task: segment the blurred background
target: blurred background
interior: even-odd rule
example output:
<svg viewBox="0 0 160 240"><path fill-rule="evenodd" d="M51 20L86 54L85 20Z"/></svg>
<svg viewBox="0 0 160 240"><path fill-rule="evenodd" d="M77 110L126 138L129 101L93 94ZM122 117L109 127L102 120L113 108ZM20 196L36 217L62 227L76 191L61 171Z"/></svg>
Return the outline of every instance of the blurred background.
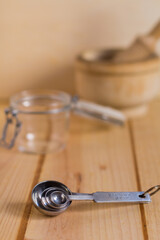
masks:
<svg viewBox="0 0 160 240"><path fill-rule="evenodd" d="M42 88L50 88L63 90L73 94L75 92L74 87L74 60L76 55L83 50L95 48L107 48L120 46L125 47L138 35L144 34L149 31L158 20L160 15L160 0L88 0L84 1L76 0L16 0L12 1L8 0L0 0L0 31L1 35L0 40L0 99L6 99L11 95L23 89Z"/></svg>

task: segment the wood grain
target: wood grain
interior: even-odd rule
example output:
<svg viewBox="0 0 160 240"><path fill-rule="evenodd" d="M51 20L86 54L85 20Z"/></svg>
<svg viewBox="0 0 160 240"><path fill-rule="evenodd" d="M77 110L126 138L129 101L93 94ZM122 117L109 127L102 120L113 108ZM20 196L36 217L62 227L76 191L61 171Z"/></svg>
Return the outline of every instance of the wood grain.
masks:
<svg viewBox="0 0 160 240"><path fill-rule="evenodd" d="M157 100L151 104L150 111L145 117L133 120L123 128L108 127L90 120L86 120L76 117L72 117L72 121L69 142L65 151L59 153L40 156L19 153L16 149L10 150L0 149L0 240L53 240L66 239L64 240L81 239L88 240L93 239L122 240L158 240L160 235L160 210L159 193L153 197L152 203L147 205L105 204L98 204L86 202L73 202L70 208L64 213L56 217L48 217L41 214L32 206L30 196L33 185L40 181L52 179L60 181L67 185L73 191L81 192L108 191L127 191L145 190L154 185L159 184L160 174L159 163L160 165L160 99ZM1 105L0 110L1 115L0 124L1 129L4 122L4 118L3 111L4 105Z"/></svg>
<svg viewBox="0 0 160 240"><path fill-rule="evenodd" d="M64 183L73 191L88 192L93 192L99 190L105 191L106 190L110 191L127 190L132 191L137 189L135 171L129 135L128 127L122 128L108 128L90 121L74 118L72 122L72 126L69 144L67 150L56 155L47 155L39 180L55 179ZM120 239L144 239L143 235L140 211L139 205L107 204L98 204L87 202L74 202L70 208L63 214L52 218L41 215L35 208L33 208L29 220L25 236L25 240L60 239L105 239L109 240Z"/></svg>
<svg viewBox="0 0 160 240"><path fill-rule="evenodd" d="M151 106L149 114L145 117L137 120L132 121L132 129L134 141L135 155L136 153L138 172L139 170L139 177L140 185L142 189L146 190L152 186L160 184L160 100L156 100ZM159 202L160 193L157 193L157 195L153 196L152 204L146 205L144 206L148 235L148 239L155 240L160 239L160 200Z"/></svg>
<svg viewBox="0 0 160 240"><path fill-rule="evenodd" d="M30 209L31 206L30 195L31 190L34 178L36 177L36 173L39 160L39 156L34 155L30 155L19 153L15 150L8 150L1 147L0 152L0 212L0 240L16 240L17 236L21 236L20 232L24 232ZM4 106L1 106L0 112L1 114L1 118L0 125L2 130L2 123L4 123L4 119L3 110Z"/></svg>

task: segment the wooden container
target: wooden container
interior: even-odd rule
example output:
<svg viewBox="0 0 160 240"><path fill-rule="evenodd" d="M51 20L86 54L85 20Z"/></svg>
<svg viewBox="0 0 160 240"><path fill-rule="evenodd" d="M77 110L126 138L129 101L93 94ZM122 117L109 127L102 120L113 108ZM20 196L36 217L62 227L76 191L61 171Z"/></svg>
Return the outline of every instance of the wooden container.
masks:
<svg viewBox="0 0 160 240"><path fill-rule="evenodd" d="M160 87L160 58L154 53L142 61L130 63L126 63L116 64L109 61L112 56L116 53L122 50L102 50L100 51L87 51L78 56L76 60L76 90L78 95L83 98L89 100L96 102L100 104L106 105L121 109L129 116L133 116L137 115L142 114L147 111L147 106L148 102L152 100L156 96L159 91Z"/></svg>

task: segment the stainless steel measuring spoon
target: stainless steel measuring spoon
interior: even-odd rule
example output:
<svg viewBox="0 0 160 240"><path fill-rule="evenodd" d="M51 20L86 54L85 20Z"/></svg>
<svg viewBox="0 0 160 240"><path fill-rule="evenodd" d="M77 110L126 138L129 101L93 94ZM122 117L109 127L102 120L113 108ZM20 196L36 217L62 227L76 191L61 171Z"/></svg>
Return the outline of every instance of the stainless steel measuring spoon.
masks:
<svg viewBox="0 0 160 240"><path fill-rule="evenodd" d="M73 199L74 200L86 200L93 201L97 203L149 203L152 201L151 200L150 196L160 190L160 185L155 186L149 189L145 192L97 192L89 194L87 193L75 193L70 191L68 187L61 183L56 181L45 181L38 184L33 188L32 195L32 200L36 208L41 212L47 215L55 216L65 211L70 205Z"/></svg>

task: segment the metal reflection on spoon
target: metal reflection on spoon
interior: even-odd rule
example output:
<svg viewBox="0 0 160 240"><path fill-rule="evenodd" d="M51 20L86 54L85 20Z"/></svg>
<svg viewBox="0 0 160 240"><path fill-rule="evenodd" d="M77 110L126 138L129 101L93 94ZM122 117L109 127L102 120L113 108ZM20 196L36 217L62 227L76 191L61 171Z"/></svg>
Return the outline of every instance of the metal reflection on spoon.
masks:
<svg viewBox="0 0 160 240"><path fill-rule="evenodd" d="M75 193L71 192L69 188L63 184L59 182L55 181L45 181L38 184L33 188L32 195L32 199L35 206L39 211L45 214L53 216L57 215L65 211L70 205L73 199L74 200L86 200L93 201L97 203L147 203L151 202L150 196L148 192L97 192L89 194L87 193ZM157 188L156 191L157 193Z"/></svg>

